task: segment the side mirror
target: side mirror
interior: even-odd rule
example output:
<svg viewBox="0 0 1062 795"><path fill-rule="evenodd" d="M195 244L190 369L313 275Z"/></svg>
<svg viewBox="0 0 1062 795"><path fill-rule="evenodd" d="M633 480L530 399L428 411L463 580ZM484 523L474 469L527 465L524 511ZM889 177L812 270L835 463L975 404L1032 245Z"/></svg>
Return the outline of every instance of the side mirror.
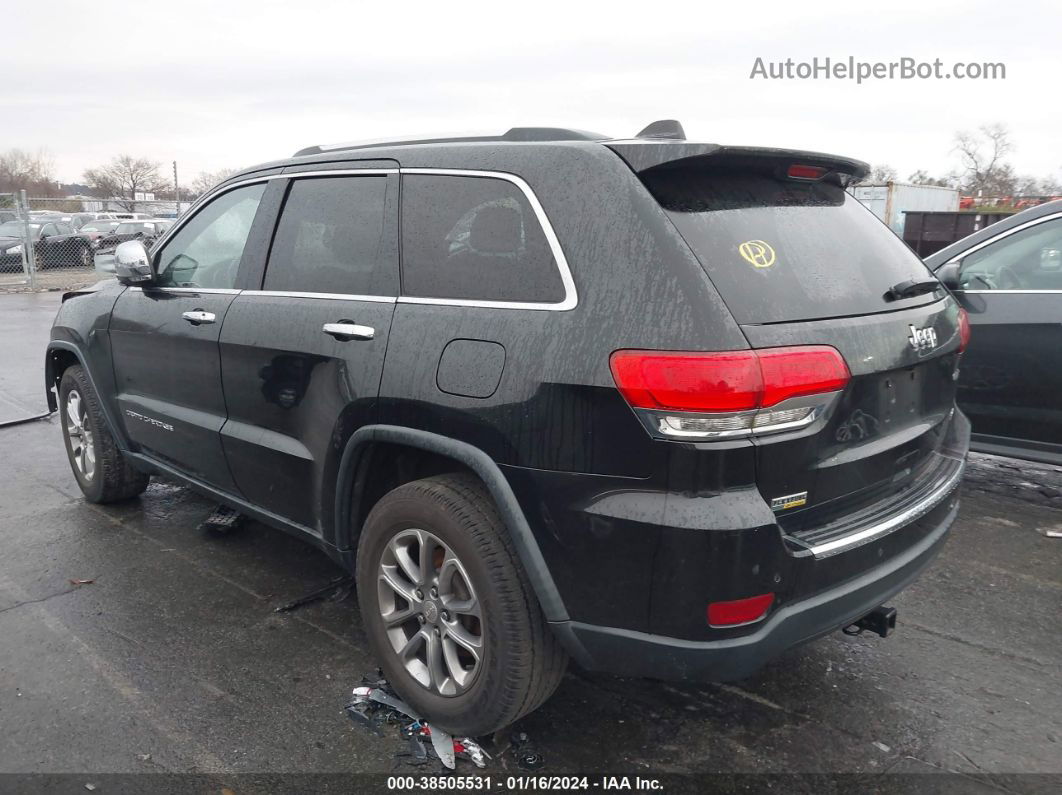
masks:
<svg viewBox="0 0 1062 795"><path fill-rule="evenodd" d="M140 240L131 240L119 244L114 253L115 275L119 282L126 284L136 284L151 281L154 277L148 252Z"/></svg>
<svg viewBox="0 0 1062 795"><path fill-rule="evenodd" d="M960 288L960 262L956 259L943 265L936 271L936 275L939 281L950 290L955 290Z"/></svg>

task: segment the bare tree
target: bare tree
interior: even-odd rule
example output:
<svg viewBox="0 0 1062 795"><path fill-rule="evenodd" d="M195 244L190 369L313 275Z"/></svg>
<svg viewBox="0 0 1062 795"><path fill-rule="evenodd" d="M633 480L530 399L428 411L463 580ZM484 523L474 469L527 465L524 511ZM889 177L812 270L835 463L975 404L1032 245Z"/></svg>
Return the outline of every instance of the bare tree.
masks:
<svg viewBox="0 0 1062 795"><path fill-rule="evenodd" d="M919 169L909 175L907 181L916 185L927 185L945 187L955 187L947 176L943 177L931 177L926 170Z"/></svg>
<svg viewBox="0 0 1062 795"><path fill-rule="evenodd" d="M225 168L210 172L201 172L193 181L191 187L191 191L194 196L199 196L211 189L213 186L223 181L233 174L237 170Z"/></svg>
<svg viewBox="0 0 1062 795"><path fill-rule="evenodd" d="M1028 175L1024 175L1016 178L1016 195L1033 197L1044 196L1044 197L1062 195L1062 182L1053 177L1036 178Z"/></svg>
<svg viewBox="0 0 1062 795"><path fill-rule="evenodd" d="M114 158L109 164L93 169L89 169L84 172L84 179L101 197L112 200L131 213L136 211L136 194L162 192L172 189L159 172L159 163L143 158L137 158L127 155L121 155Z"/></svg>
<svg viewBox="0 0 1062 795"><path fill-rule="evenodd" d="M30 196L47 197L56 195L59 193L53 173L54 167L51 158L46 151L42 149L35 152L30 152L16 148L0 153L0 192L13 192L24 188Z"/></svg>
<svg viewBox="0 0 1062 795"><path fill-rule="evenodd" d="M887 164L877 164L872 167L867 179L878 184L893 181L897 178L897 172L895 168Z"/></svg>
<svg viewBox="0 0 1062 795"><path fill-rule="evenodd" d="M1017 181L1012 168L1003 158L1014 149L1008 129L1001 122L980 127L977 133L960 132L955 135L955 151L959 154L963 171L960 177L962 190L972 195L999 196L1014 194Z"/></svg>

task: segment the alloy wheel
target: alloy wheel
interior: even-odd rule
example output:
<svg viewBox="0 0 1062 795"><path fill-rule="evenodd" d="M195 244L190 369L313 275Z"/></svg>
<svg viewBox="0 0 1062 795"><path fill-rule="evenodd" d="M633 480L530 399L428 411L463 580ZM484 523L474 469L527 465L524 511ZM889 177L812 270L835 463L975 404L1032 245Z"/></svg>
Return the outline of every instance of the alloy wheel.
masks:
<svg viewBox="0 0 1062 795"><path fill-rule="evenodd" d="M72 460L86 481L91 481L95 473L96 467L95 447L92 432L87 421L87 407L81 395L76 389L71 389L67 396L63 419L66 434L69 438L69 452Z"/></svg>
<svg viewBox="0 0 1062 795"><path fill-rule="evenodd" d="M378 594L379 610L389 642L407 672L422 686L436 694L451 697L461 695L473 685L482 663L484 631L480 604L464 566L450 547L431 532L416 528L409 528L399 532L390 540L381 557L378 569Z"/></svg>

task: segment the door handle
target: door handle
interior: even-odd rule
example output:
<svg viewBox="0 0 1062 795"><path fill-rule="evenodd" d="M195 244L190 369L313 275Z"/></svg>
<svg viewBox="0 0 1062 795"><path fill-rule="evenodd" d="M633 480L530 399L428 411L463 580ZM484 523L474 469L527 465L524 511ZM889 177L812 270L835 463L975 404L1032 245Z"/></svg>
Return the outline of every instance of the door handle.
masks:
<svg viewBox="0 0 1062 795"><path fill-rule="evenodd" d="M374 328L368 326L360 325L347 321L342 321L333 323L325 323L322 329L323 333L329 334L339 341L355 340L364 341L373 339L375 332Z"/></svg>
<svg viewBox="0 0 1062 795"><path fill-rule="evenodd" d="M195 310L193 311L187 311L182 313L182 318L194 325L208 324L212 324L216 321L216 317L214 313L201 310Z"/></svg>

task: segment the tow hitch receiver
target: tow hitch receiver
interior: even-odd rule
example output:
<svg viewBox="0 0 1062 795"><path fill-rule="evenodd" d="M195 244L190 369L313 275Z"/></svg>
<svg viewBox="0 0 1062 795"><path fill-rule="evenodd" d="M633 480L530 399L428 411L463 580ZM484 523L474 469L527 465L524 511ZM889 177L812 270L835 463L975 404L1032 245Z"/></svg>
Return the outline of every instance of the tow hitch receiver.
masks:
<svg viewBox="0 0 1062 795"><path fill-rule="evenodd" d="M879 606L870 612L842 630L845 634L853 636L858 635L865 631L870 631L885 639L896 628L897 609L891 607Z"/></svg>

